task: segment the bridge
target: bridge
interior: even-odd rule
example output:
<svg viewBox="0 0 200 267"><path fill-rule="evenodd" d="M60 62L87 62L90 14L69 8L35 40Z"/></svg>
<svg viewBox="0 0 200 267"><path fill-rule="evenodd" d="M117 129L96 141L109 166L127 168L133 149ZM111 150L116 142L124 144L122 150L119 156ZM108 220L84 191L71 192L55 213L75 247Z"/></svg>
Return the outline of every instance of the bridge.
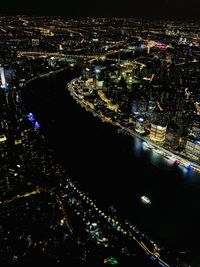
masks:
<svg viewBox="0 0 200 267"><path fill-rule="evenodd" d="M54 57L57 58L75 58L79 59L92 60L89 62L100 59L105 59L107 56L112 55L116 53L119 53L124 50L123 49L120 49L116 50L111 50L103 54L91 55L80 55L66 54L57 52L33 51L17 51L17 56L20 57L40 58Z"/></svg>
<svg viewBox="0 0 200 267"><path fill-rule="evenodd" d="M42 52L26 51L18 51L17 54L18 57L30 57L34 58L51 57L62 58L66 57L71 58L77 58L90 59L95 57L96 56L86 55L79 55L65 54L57 52Z"/></svg>

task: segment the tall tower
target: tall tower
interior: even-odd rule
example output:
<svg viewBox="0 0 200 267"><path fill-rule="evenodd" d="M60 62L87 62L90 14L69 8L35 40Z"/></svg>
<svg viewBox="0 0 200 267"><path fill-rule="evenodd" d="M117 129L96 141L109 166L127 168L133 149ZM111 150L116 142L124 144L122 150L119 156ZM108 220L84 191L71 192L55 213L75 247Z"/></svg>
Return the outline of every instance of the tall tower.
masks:
<svg viewBox="0 0 200 267"><path fill-rule="evenodd" d="M4 68L2 67L0 67L1 82L1 88L7 89L6 88L7 86L5 76Z"/></svg>

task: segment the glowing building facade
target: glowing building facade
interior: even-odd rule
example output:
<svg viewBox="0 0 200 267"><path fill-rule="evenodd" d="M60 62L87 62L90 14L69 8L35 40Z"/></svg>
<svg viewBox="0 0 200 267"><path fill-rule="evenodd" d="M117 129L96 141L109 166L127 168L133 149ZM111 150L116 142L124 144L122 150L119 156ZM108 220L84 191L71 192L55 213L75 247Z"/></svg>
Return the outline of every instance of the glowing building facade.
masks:
<svg viewBox="0 0 200 267"><path fill-rule="evenodd" d="M150 137L150 139L156 142L160 142L161 143L165 141L167 126L163 126L155 124L151 124Z"/></svg>

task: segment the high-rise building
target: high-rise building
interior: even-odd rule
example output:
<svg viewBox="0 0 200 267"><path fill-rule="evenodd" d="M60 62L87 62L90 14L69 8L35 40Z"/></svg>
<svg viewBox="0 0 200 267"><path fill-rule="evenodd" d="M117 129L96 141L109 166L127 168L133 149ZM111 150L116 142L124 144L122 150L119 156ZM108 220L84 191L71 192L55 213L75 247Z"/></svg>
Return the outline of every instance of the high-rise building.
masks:
<svg viewBox="0 0 200 267"><path fill-rule="evenodd" d="M178 121L180 122L174 122L168 123L168 125L165 140L165 145L169 146L170 147L175 149L176 148L180 145L182 133L182 129L181 124L182 123L184 122L181 120Z"/></svg>
<svg viewBox="0 0 200 267"><path fill-rule="evenodd" d="M193 137L199 139L200 139L200 122L196 120L196 121L193 122L193 125L191 131L191 135L195 136Z"/></svg>
<svg viewBox="0 0 200 267"><path fill-rule="evenodd" d="M155 123L151 124L150 137L151 140L158 142L163 142L165 141L167 126L162 126L158 124L153 124Z"/></svg>
<svg viewBox="0 0 200 267"><path fill-rule="evenodd" d="M2 88L6 88L6 82L4 68L2 67L0 67L1 82L0 87Z"/></svg>
<svg viewBox="0 0 200 267"><path fill-rule="evenodd" d="M40 40L38 39L33 39L31 40L32 44L32 48L33 47L39 46L40 42Z"/></svg>
<svg viewBox="0 0 200 267"><path fill-rule="evenodd" d="M189 156L194 159L199 159L200 157L200 140L187 140L185 148L185 153Z"/></svg>
<svg viewBox="0 0 200 267"><path fill-rule="evenodd" d="M180 132L171 131L167 131L165 140L165 144L170 147L176 148L179 144L180 137L181 137L179 133Z"/></svg>
<svg viewBox="0 0 200 267"><path fill-rule="evenodd" d="M136 132L139 132L141 134L145 133L144 126L144 118L142 116L138 116L136 120L135 128Z"/></svg>

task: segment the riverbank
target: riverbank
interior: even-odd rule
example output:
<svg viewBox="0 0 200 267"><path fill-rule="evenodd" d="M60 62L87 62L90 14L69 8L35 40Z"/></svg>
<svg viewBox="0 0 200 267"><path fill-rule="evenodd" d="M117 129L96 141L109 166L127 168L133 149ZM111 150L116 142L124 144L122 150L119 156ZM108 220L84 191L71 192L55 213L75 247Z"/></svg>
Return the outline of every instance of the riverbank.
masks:
<svg viewBox="0 0 200 267"><path fill-rule="evenodd" d="M157 153L163 156L168 158L170 160L176 162L179 166L179 164L184 167L188 170L192 170L197 172L200 173L200 165L196 162L192 161L188 158L181 155L178 155L157 144L146 137L140 135L131 129L122 125L122 124L118 122L114 122L111 117L106 117L101 113L97 113L93 104L87 101L86 103L84 100L84 96L80 95L76 95L75 92L74 88L78 89L77 88L76 83L78 78L76 78L70 82L67 87L69 90L71 95L76 101L79 104L94 115L95 116L99 117L103 122L106 122L118 127L125 133L138 138L142 140L142 141L146 143L147 147L153 150Z"/></svg>

